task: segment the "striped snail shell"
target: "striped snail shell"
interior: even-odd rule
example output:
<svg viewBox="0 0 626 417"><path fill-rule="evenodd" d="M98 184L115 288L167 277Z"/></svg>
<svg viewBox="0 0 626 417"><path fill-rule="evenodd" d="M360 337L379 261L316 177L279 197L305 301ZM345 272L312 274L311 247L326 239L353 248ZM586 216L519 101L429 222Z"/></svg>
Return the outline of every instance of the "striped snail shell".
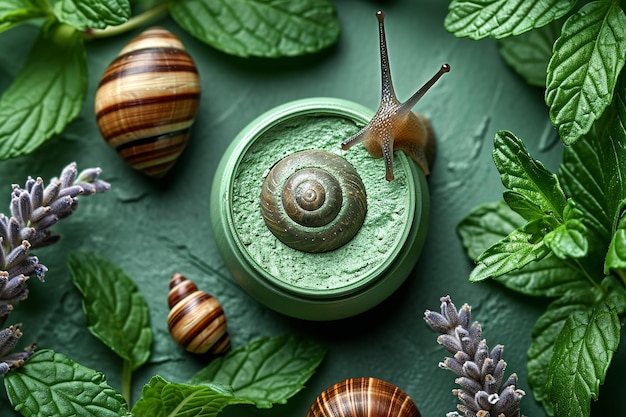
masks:
<svg viewBox="0 0 626 417"><path fill-rule="evenodd" d="M180 40L163 28L154 27L145 31L126 45L105 71L100 81L95 98L95 111L98 127L107 144L116 150L121 158L132 167L151 177L160 178L170 170L185 147L198 109L200 94L200 82L196 67Z"/></svg>
<svg viewBox="0 0 626 417"><path fill-rule="evenodd" d="M375 378L362 377L347 379L328 388L318 396L310 408L307 417L421 417L419 410L410 397L398 387L385 381Z"/></svg>
<svg viewBox="0 0 626 417"><path fill-rule="evenodd" d="M261 193L261 212L268 229L282 242L291 248L312 253L331 251L340 247L350 241L362 226L367 210L365 187L358 173L350 163L343 158L329 152L318 150L309 150L295 153L283 158L271 168L264 181Z"/></svg>
<svg viewBox="0 0 626 417"><path fill-rule="evenodd" d="M177 272L172 275L169 286L168 304L170 309L167 321L171 336L180 346L192 353L208 353L217 355L226 352L230 347L230 338L227 332L227 324L225 315L221 306L217 300L208 293L198 290L196 285L181 274Z"/></svg>

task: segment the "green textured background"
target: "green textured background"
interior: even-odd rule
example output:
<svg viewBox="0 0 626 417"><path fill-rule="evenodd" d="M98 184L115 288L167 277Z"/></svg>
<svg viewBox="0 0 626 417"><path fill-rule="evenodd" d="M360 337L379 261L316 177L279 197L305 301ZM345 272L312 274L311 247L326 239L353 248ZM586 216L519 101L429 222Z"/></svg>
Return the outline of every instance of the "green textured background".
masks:
<svg viewBox="0 0 626 417"><path fill-rule="evenodd" d="M191 38L167 17L157 22L179 35L200 69L203 91L200 113L189 146L165 181L151 181L125 166L99 136L92 113L97 80L120 48L140 30L112 39L93 41L88 46L89 88L82 114L62 133L30 156L0 163L0 183L7 213L12 182L23 183L27 175L42 176L46 181L75 159L81 168L99 165L113 189L105 195L81 199L79 212L55 227L64 237L59 244L35 253L50 268L45 285L32 280L30 298L18 306L8 322L23 322L23 346L35 340L40 347L57 350L90 367L105 372L113 387L120 388L121 361L88 333L77 292L73 287L65 262L68 251L80 249L91 250L105 256L132 276L149 302L155 339L151 361L134 374L133 399L139 398L142 385L157 373L170 380L185 381L203 365L203 361L182 351L170 340L166 327L168 279L173 271L180 271L223 302L234 347L265 335L295 334L316 340L328 347L328 355L306 388L286 405L263 411L247 408L231 408L223 416L304 416L314 397L326 387L349 376L375 376L397 384L414 398L424 416L442 416L455 408L454 375L436 366L447 355L421 317L425 309L438 309L440 297L449 293L458 307L469 302L490 346L504 343L508 372L518 372L521 387L529 394L521 402L524 415L538 417L546 415L534 400L526 379L526 354L534 321L545 308L546 300L524 297L508 291L495 282L472 284L466 281L471 268L455 231L456 224L476 205L500 199L503 190L491 159L492 141L497 129L510 129L523 139L533 154L555 170L563 148L549 122L541 90L529 87L500 60L495 42L456 39L442 28L448 1L395 1L337 0L336 5L343 32L337 45L314 56L279 60L243 59L227 56ZM401 290L377 308L355 318L329 323L304 322L277 314L255 302L231 279L217 252L209 224L209 192L216 165L231 140L252 119L275 106L296 99L317 96L334 96L377 108L380 80L375 12L379 7L385 10L390 59L397 94L404 101L446 61L453 69L414 109L430 117L439 140L438 156L430 179L431 221L425 249L414 271ZM5 90L19 69L38 31L37 27L21 27L0 35L0 92ZM602 407L593 406L592 415L620 414L624 383L618 374L626 369L622 348L600 394ZM0 416L15 415L4 396L0 399Z"/></svg>

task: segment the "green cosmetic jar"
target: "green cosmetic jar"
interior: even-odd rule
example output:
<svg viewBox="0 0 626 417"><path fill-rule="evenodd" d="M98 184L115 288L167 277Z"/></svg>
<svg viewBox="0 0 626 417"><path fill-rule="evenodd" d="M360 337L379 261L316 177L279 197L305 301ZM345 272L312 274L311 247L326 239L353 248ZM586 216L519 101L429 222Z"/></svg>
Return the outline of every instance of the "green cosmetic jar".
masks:
<svg viewBox="0 0 626 417"><path fill-rule="evenodd" d="M296 318L311 320L333 320L354 316L375 306L387 298L406 280L417 261L426 237L429 206L428 188L424 173L400 151L394 155L394 181L386 182L384 160L372 158L362 145L356 145L348 151L341 150L340 143L364 127L374 114L371 110L353 102L334 98L311 98L286 103L261 115L242 130L227 149L218 166L211 192L210 216L214 238L225 264L241 287L257 300L271 309ZM265 179L278 162L291 155L307 150L324 151L347 161L361 179L367 206L364 218L352 238L335 249L314 253L298 250L280 240L268 227L261 209L261 193ZM339 204L344 208L353 192L344 190ZM336 238L336 230L328 237L319 237L318 242ZM342 216L345 210L341 208L336 216Z"/></svg>

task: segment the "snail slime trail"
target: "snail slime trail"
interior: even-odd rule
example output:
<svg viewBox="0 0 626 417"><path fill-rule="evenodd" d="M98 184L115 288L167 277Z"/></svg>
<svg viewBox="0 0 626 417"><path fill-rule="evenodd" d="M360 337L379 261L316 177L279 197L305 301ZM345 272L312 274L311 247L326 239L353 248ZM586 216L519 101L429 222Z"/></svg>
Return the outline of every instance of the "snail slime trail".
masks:
<svg viewBox="0 0 626 417"><path fill-rule="evenodd" d="M388 260L394 258L395 251L406 236L399 232L410 219L413 209L407 196L415 190L408 186L407 176L410 172L410 161L404 158L397 160L394 182L381 181L380 171L384 169L384 160L373 159L363 147L357 147L345 153L336 145L359 131L363 126L343 117L324 115L302 115L284 121L268 129L249 148L236 169L232 190L232 211L235 230L246 251L259 267L296 290L309 291L322 294L326 291L340 291L358 283L381 268L385 268ZM331 251L313 254L294 249L280 242L266 226L260 207L260 195L263 183L270 169L278 160L294 153L313 149L326 151L343 157L358 170L365 187L368 202L367 211L362 227L350 241Z"/></svg>

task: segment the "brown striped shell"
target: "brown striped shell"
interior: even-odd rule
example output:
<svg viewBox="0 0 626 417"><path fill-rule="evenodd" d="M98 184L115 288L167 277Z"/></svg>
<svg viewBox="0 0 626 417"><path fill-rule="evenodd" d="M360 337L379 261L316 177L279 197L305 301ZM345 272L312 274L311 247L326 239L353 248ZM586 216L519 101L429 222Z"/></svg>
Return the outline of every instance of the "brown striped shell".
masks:
<svg viewBox="0 0 626 417"><path fill-rule="evenodd" d="M375 378L361 377L363 378L349 378L330 387L319 395L310 408L307 417L422 417L413 400L398 387L385 381Z"/></svg>
<svg viewBox="0 0 626 417"><path fill-rule="evenodd" d="M326 252L339 248L351 240L360 229L366 216L367 202L365 187L356 169L344 158L326 151L318 150L307 150L294 153L282 159L272 167L265 178L261 192L261 212L266 225L275 237L291 248L310 253Z"/></svg>
<svg viewBox="0 0 626 417"><path fill-rule="evenodd" d="M176 272L172 277L169 285L170 289L168 297L168 303L170 310L168 317L168 328L173 339L182 347L192 353L208 353L217 355L226 352L230 347L230 338L227 332L227 324L225 315L221 306L217 300L208 293L198 290L196 285L181 274Z"/></svg>
<svg viewBox="0 0 626 417"><path fill-rule="evenodd" d="M98 127L107 144L116 150L122 159L132 167L151 177L160 178L170 170L185 147L197 112L200 96L200 82L196 67L180 40L163 28L154 27L145 31L128 43L104 72L97 90L95 100L95 111Z"/></svg>

